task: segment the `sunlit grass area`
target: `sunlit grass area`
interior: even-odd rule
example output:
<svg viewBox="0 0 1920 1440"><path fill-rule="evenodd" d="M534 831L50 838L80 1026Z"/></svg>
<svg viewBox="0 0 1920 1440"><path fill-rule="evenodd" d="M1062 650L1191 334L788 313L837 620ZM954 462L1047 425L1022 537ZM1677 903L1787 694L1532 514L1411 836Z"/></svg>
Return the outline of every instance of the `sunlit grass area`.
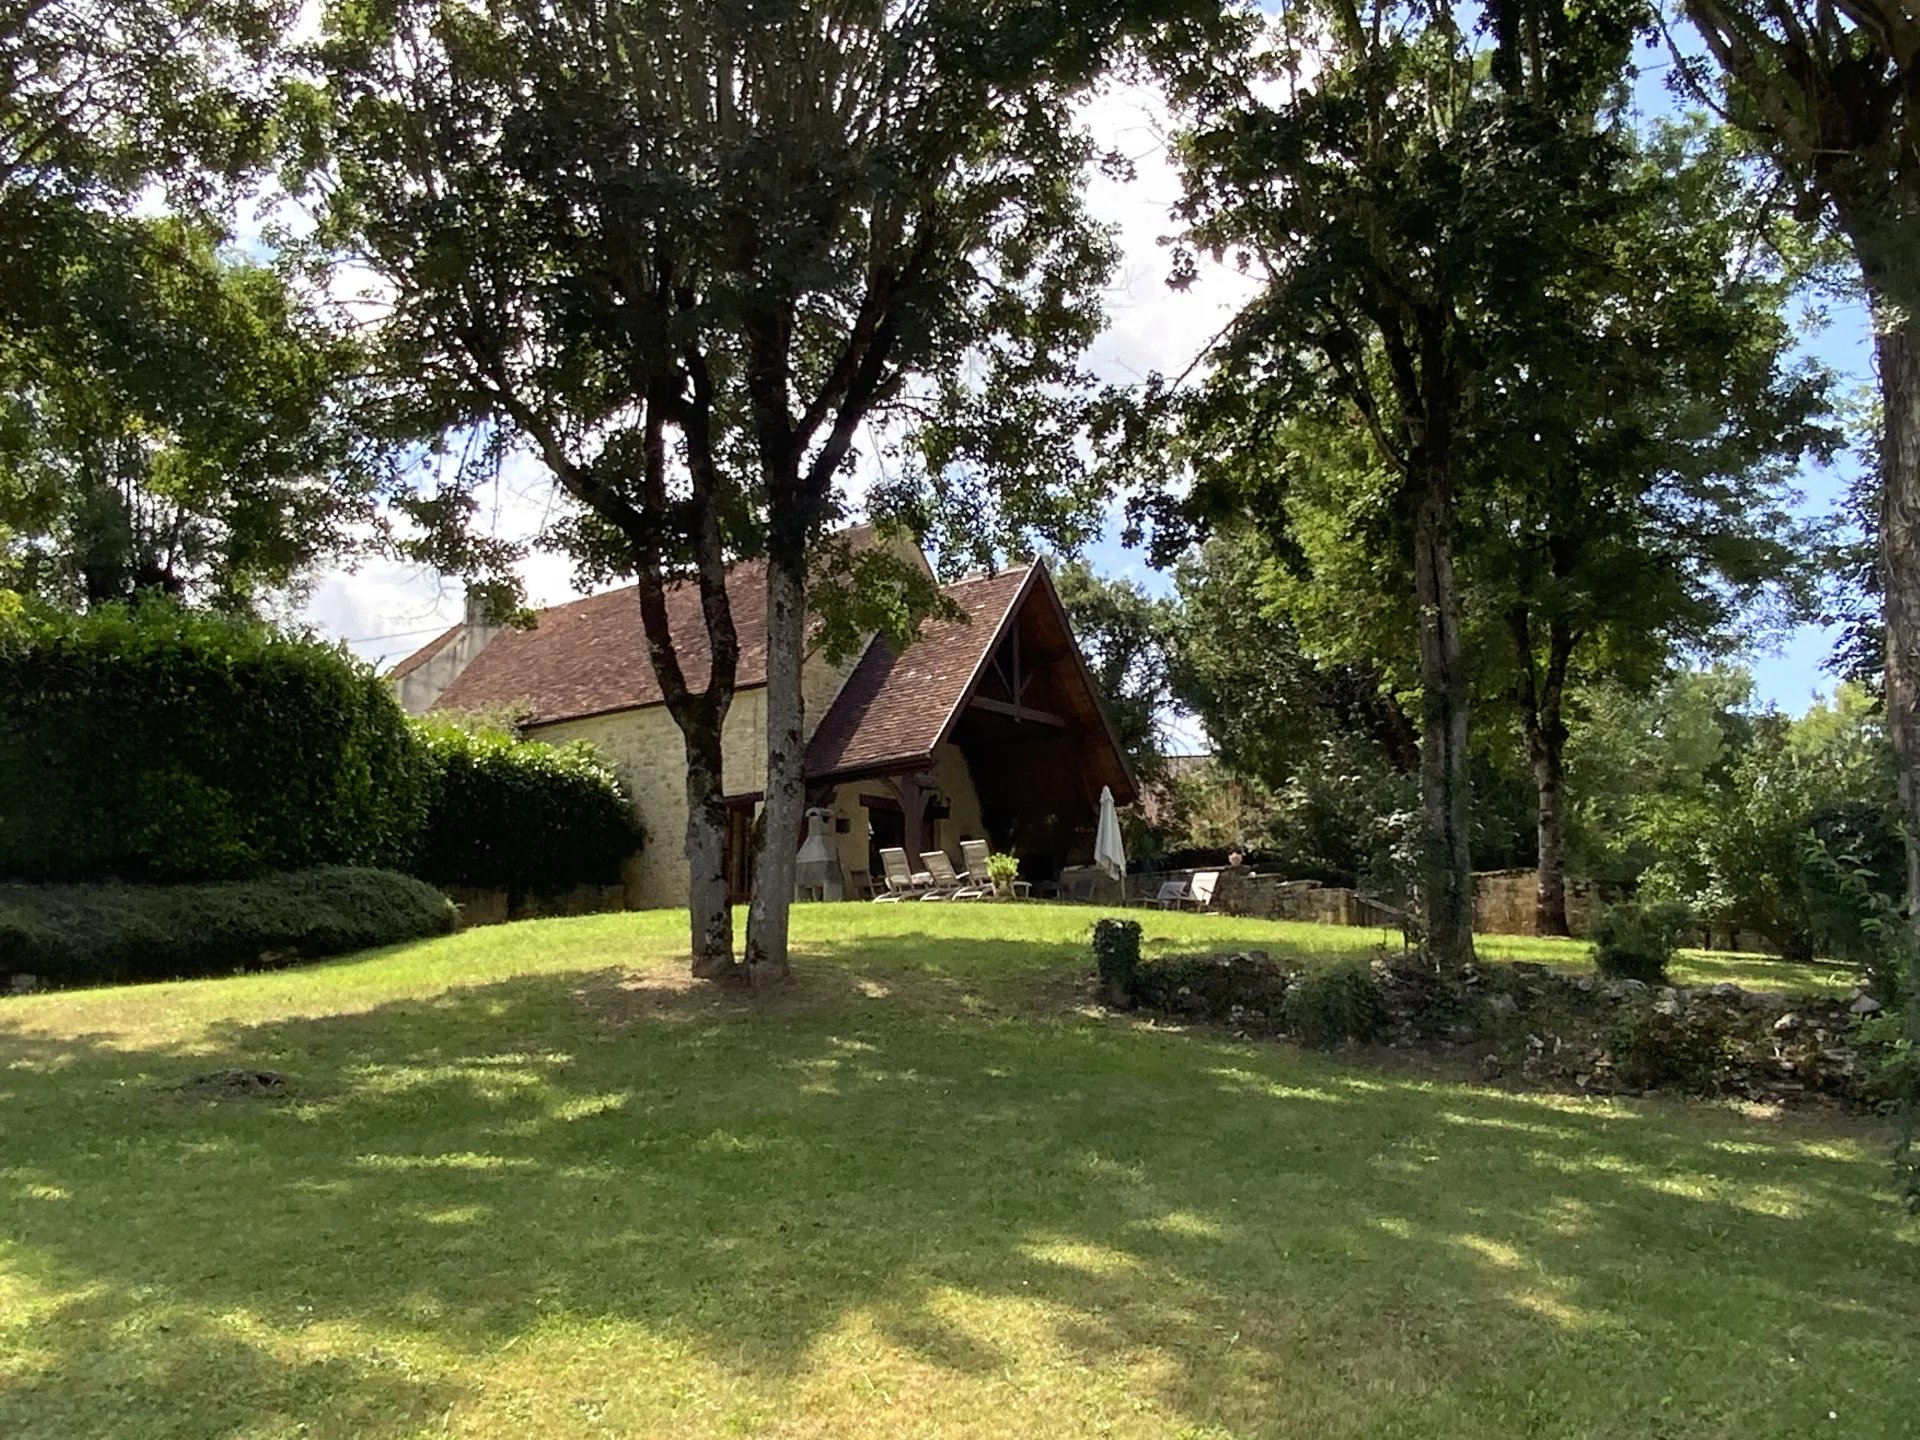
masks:
<svg viewBox="0 0 1920 1440"><path fill-rule="evenodd" d="M1271 1044L1243 1044L1105 1015L1084 1004L1086 909L907 904L800 909L801 983L770 1000L718 996L680 983L681 916L610 916L496 927L323 966L242 978L0 1001L0 1436L1382 1436L1895 1436L1920 1412L1920 1233L1888 1196L1882 1134L1866 1123L1685 1104L1515 1094ZM1372 932L1145 913L1149 950L1260 947L1329 961L1382 943ZM245 1064L286 1074L291 1100L208 1102L175 1088L195 1074ZM1491 955L1576 963L1583 951L1549 942L1489 941ZM1761 957L1701 957L1691 965L1769 966Z"/></svg>

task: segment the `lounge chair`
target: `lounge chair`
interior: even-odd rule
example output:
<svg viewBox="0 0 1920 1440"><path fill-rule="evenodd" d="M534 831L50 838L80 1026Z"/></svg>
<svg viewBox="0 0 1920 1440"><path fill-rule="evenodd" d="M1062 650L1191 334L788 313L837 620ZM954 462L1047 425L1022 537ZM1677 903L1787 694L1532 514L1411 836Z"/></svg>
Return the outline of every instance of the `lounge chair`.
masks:
<svg viewBox="0 0 1920 1440"><path fill-rule="evenodd" d="M1220 871L1204 871L1195 873L1188 882L1171 881L1163 883L1155 899L1155 904L1163 908L1183 908L1190 906L1196 910L1204 910L1211 904L1220 876Z"/></svg>
<svg viewBox="0 0 1920 1440"><path fill-rule="evenodd" d="M875 903L898 902L905 899L921 896L933 886L933 876L913 871L903 848L890 847L879 850L884 870L885 892L875 896Z"/></svg>
<svg viewBox="0 0 1920 1440"><path fill-rule="evenodd" d="M961 847L965 878L969 884L991 886L991 878L988 865L990 850L988 842L984 840L962 840Z"/></svg>
<svg viewBox="0 0 1920 1440"><path fill-rule="evenodd" d="M977 885L956 872L947 854L943 851L924 852L920 858L932 880L932 889L919 897L924 900L973 899L991 898L992 890L990 885Z"/></svg>

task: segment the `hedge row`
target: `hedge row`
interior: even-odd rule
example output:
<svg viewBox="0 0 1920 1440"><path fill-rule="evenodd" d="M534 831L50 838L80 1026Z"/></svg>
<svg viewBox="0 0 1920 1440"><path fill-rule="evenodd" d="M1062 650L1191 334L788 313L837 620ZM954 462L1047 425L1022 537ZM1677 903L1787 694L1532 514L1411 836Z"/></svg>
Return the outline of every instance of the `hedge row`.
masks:
<svg viewBox="0 0 1920 1440"><path fill-rule="evenodd" d="M161 882L230 878L323 865L407 868L425 817L425 778L404 716L383 681L330 645L281 637L264 626L158 603L131 609L109 605L81 617L35 609L0 633L0 877L55 881L116 878Z"/></svg>
<svg viewBox="0 0 1920 1440"><path fill-rule="evenodd" d="M425 882L391 872L357 868L327 868L237 882L157 886L99 885L0 886L0 971L32 975L55 987L205 976L329 956L450 932L456 919L451 902Z"/></svg>
<svg viewBox="0 0 1920 1440"><path fill-rule="evenodd" d="M528 894L554 895L581 884L616 884L622 861L639 847L641 838L631 803L611 769L583 742L558 747L518 740L501 729L465 729L444 721L418 723L418 736L430 775L427 814L413 872L436 884L507 891L511 910Z"/></svg>
<svg viewBox="0 0 1920 1440"><path fill-rule="evenodd" d="M477 734L406 718L385 681L337 647L314 639L285 636L257 623L149 602L133 608L105 607L83 616L33 610L0 629L0 878L46 882L111 881L173 883L237 879L331 865L393 868L445 885L541 894L617 880L620 864L641 843L628 798L614 773L583 746L549 747L496 730Z"/></svg>

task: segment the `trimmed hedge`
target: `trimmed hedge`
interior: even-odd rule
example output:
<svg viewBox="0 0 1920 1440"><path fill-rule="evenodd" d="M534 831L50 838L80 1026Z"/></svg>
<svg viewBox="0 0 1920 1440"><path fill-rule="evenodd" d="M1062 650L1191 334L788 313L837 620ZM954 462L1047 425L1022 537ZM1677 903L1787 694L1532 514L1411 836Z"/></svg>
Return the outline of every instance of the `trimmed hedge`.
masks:
<svg viewBox="0 0 1920 1440"><path fill-rule="evenodd" d="M0 877L30 880L202 881L334 865L408 868L426 811L424 779L407 723L385 682L337 646L278 634L260 623L153 602L99 608L81 617L34 608L0 628Z"/></svg>
<svg viewBox="0 0 1920 1440"><path fill-rule="evenodd" d="M31 974L54 986L91 985L212 975L334 955L451 932L457 915L446 897L419 880L387 871L338 867L229 882L159 886L102 885L0 886L0 971Z"/></svg>
<svg viewBox="0 0 1920 1440"><path fill-rule="evenodd" d="M237 879L329 865L397 869L443 885L507 891L512 909L527 895L555 896L581 884L613 884L641 839L629 799L612 770L582 743L560 747L518 740L498 725L471 731L443 721L417 722L404 715L386 682L338 647L242 620L151 601L74 616L36 608L0 624L0 879L63 883L106 881L184 883Z"/></svg>
<svg viewBox="0 0 1920 1440"><path fill-rule="evenodd" d="M517 739L499 728L470 730L445 721L415 722L430 793L415 873L439 885L507 891L510 909L528 894L552 896L582 884L613 884L620 880L622 862L638 849L642 838L629 798L611 767L583 742L557 746Z"/></svg>

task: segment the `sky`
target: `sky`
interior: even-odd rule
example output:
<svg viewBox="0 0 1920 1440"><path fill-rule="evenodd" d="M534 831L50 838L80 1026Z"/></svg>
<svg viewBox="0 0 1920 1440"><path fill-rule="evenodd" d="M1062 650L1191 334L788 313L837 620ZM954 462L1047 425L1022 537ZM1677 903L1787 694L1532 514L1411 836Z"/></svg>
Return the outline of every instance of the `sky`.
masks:
<svg viewBox="0 0 1920 1440"><path fill-rule="evenodd" d="M1153 372L1178 375L1209 342L1256 287L1227 266L1207 265L1194 285L1179 293L1168 289L1169 253L1160 241L1174 228L1168 214L1178 195L1178 180L1167 158L1165 110L1152 89L1117 84L1088 102L1084 118L1099 143L1131 158L1134 173L1125 180L1098 174L1089 180L1089 204L1095 215L1116 227L1123 260L1105 298L1109 321L1089 360L1102 381L1137 382ZM322 577L303 608L303 617L325 635L346 641L359 656L383 667L408 654L461 617L461 585L418 567L376 560ZM1833 638L1818 627L1803 625L1778 644L1747 656L1758 700L1796 713L1833 684L1822 668ZM510 459L487 503L487 523L496 533L521 539L537 533L558 503L544 469L527 457ZM1866 314L1856 306L1834 307L1825 328L1805 341L1806 352L1839 372L1842 391L1870 381L1870 336ZM1117 513L1086 557L1101 574L1132 579L1158 594L1170 590L1170 581L1121 543ZM529 602L540 607L578 596L566 557L535 552L520 567ZM1850 476L1841 469L1804 468L1799 478L1801 513L1812 516L1833 512ZM1205 736L1190 720L1175 717L1167 741L1176 752L1204 748ZM1671 109L1656 69L1643 78L1637 93L1642 110Z"/></svg>

